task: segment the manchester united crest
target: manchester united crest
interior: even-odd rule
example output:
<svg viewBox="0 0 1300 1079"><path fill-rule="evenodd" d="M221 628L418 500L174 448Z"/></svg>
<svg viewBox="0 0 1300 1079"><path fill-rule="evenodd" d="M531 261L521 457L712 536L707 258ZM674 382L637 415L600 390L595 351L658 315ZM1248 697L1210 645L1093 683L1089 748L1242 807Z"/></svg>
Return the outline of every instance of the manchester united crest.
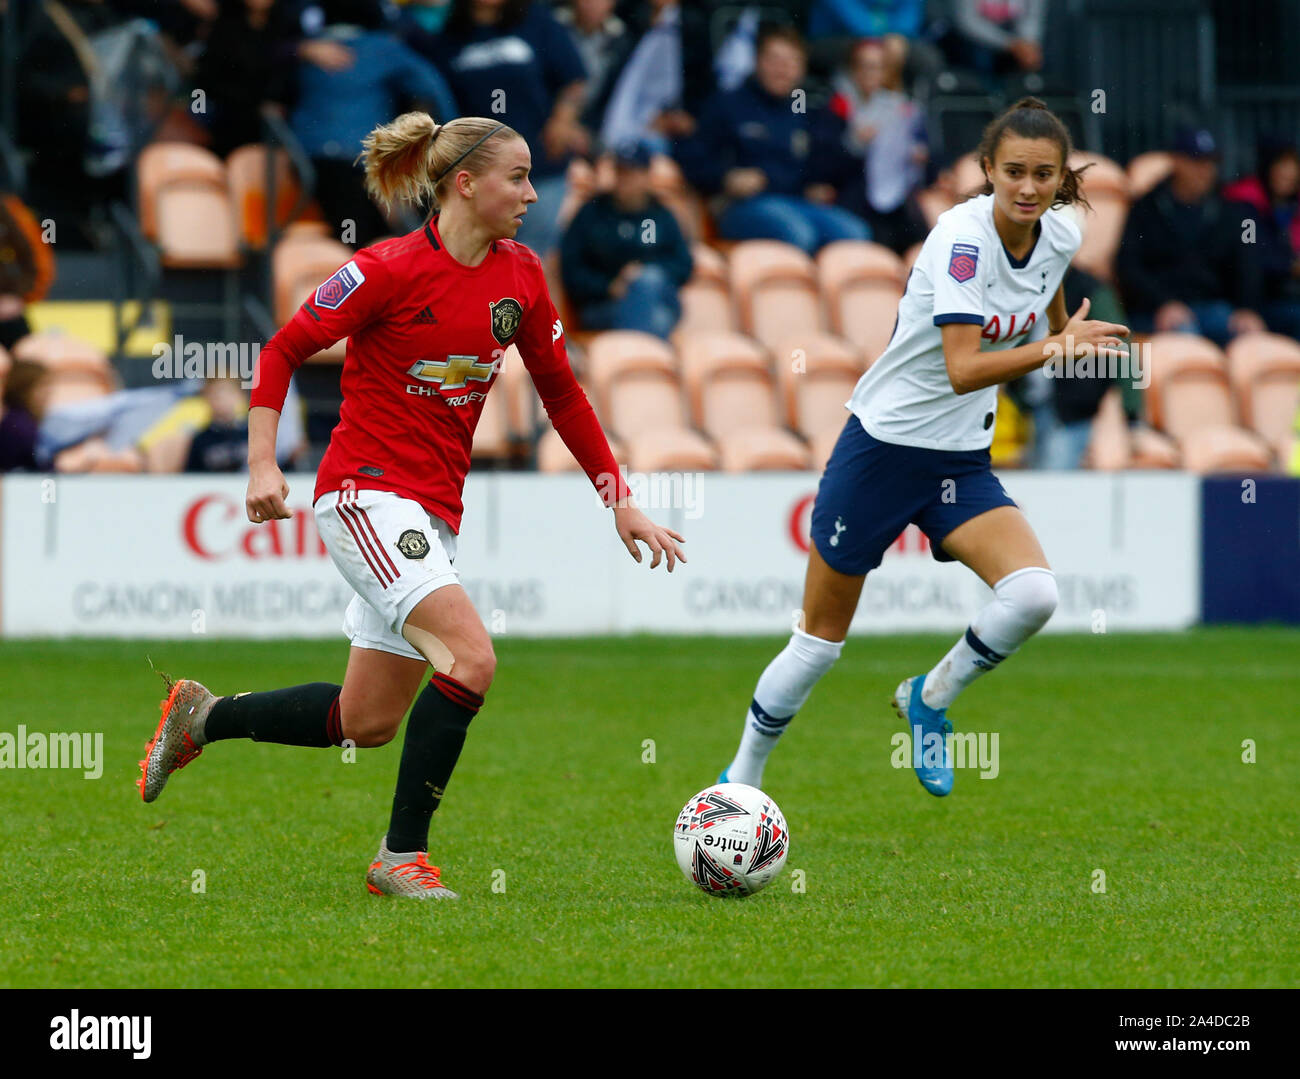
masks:
<svg viewBox="0 0 1300 1079"><path fill-rule="evenodd" d="M409 559L415 560L422 559L428 555L430 550L430 545L423 533L417 530L411 529L403 532L399 538L396 545L401 553Z"/></svg>
<svg viewBox="0 0 1300 1079"><path fill-rule="evenodd" d="M508 297L489 304L491 315L491 331L496 340L503 345L507 345L519 327L523 312L521 304L514 298Z"/></svg>

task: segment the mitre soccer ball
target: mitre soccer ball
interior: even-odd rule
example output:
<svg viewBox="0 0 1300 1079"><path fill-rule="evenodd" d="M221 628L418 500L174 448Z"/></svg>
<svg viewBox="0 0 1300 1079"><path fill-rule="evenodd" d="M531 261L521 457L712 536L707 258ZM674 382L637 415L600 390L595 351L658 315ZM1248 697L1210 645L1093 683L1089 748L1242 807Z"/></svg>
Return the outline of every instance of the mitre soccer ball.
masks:
<svg viewBox="0 0 1300 1079"><path fill-rule="evenodd" d="M758 788L738 783L720 783L703 790L689 800L677 818L674 830L674 848L677 862L685 876L707 894L720 897L745 897L762 889L778 875L785 864L789 848L789 836L784 817L774 801Z"/></svg>

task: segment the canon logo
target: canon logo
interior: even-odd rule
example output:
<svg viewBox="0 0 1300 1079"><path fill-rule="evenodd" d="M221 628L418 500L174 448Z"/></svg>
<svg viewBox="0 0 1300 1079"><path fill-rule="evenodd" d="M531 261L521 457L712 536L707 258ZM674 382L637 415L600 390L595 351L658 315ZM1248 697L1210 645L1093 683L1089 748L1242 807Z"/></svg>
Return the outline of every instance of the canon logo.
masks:
<svg viewBox="0 0 1300 1079"><path fill-rule="evenodd" d="M275 520L256 525L248 522L244 506L226 495L208 494L198 498L185 509L182 519L182 537L185 544L197 557L212 561L233 557L252 559L281 558L296 559L329 557L316 527L311 508L291 507L294 516L287 520Z"/></svg>

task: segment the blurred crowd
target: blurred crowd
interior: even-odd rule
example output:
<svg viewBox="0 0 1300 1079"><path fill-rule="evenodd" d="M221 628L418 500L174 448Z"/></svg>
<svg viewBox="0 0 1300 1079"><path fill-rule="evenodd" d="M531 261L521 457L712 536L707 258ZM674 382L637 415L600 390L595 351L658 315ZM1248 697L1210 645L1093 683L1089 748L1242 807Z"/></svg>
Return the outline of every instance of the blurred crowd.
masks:
<svg viewBox="0 0 1300 1079"><path fill-rule="evenodd" d="M925 238L930 223L918 197L929 188L952 186L954 162L932 148L925 105L940 75L960 71L964 86L1010 96L1042 69L1047 0L797 0L751 6L735 0L55 0L31 0L18 15L18 145L33 152L25 193L37 215L77 224L63 233L69 244L102 242L97 206L126 195L130 160L121 153L136 129L201 143L220 156L263 137L263 110L282 114L316 170L315 197L327 221L352 224L356 246L413 226L414 208L386 218L365 194L356 160L365 133L411 107L443 120L459 115L499 116L529 141L538 198L517 238L554 260L569 303L584 329L638 329L667 338L680 316L679 291L692 272L691 236L650 180L666 162L706 206L712 239L781 239L812 255L834 240L874 240L901 254ZM1071 287L1106 299L1110 316L1145 331L1188 330L1223 344L1236 334L1263 329L1300 337L1300 162L1293 132L1259 144L1257 169L1224 183L1214 133L1190 127L1172 140L1170 174L1132 205L1114 264L1114 288L1083 275ZM132 109L113 96L115 63L151 78ZM575 212L570 198L576 168L609 177ZM20 311L21 301L0 296L0 322ZM1241 236L1246 218L1256 223L1249 244ZM5 408L21 412L23 406L7 391ZM0 419L0 437L14 426L13 417Z"/></svg>

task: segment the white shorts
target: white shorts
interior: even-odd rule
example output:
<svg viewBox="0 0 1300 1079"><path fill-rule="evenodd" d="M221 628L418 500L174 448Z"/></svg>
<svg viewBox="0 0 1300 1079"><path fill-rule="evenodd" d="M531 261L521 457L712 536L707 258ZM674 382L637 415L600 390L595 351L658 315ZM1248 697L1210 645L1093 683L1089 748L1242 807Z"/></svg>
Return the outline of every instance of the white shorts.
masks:
<svg viewBox="0 0 1300 1079"><path fill-rule="evenodd" d="M336 567L356 593L345 613L342 630L355 646L380 650L419 660L425 659L402 635L401 629L412 610L426 596L444 586L460 582L452 563L456 552L456 536L445 522L427 513L419 503L386 491L349 489L322 494L314 506L318 531Z"/></svg>

